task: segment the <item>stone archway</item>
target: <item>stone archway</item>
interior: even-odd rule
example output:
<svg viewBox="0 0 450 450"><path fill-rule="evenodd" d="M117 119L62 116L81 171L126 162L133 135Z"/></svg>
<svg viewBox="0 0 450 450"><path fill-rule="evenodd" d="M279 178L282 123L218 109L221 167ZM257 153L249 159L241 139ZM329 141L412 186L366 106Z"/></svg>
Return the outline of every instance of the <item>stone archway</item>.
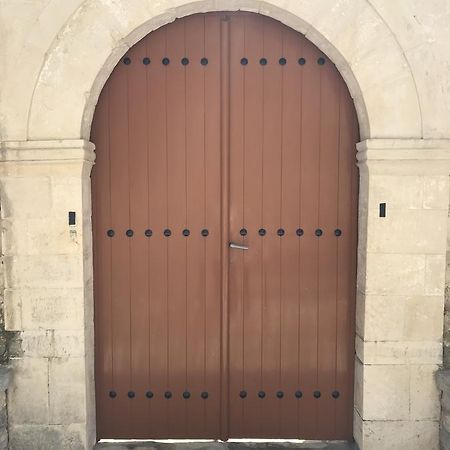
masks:
<svg viewBox="0 0 450 450"><path fill-rule="evenodd" d="M441 361L441 345L450 141L424 139L424 126L414 78L402 49L388 26L367 0L344 2L330 6L329 1L192 1L180 0L152 2L118 0L114 2L83 1L70 16L49 48L29 96L17 106L14 117L4 120L3 163L1 167L6 277L5 312L8 329L21 331L23 356L14 361L15 381L8 398L12 448L39 448L37 443L53 438L56 448L91 448L95 440L93 365L92 258L90 188L89 174L94 158L93 146L86 141L98 96L113 67L129 47L151 31L182 16L198 12L241 9L268 15L305 34L310 40L333 60L347 83L357 109L363 142L358 145L361 174L360 189L356 384L354 436L361 448L406 448L411 449L436 448L439 404L432 374ZM67 223L68 212L76 212L75 224ZM385 203L385 218L381 212Z"/></svg>

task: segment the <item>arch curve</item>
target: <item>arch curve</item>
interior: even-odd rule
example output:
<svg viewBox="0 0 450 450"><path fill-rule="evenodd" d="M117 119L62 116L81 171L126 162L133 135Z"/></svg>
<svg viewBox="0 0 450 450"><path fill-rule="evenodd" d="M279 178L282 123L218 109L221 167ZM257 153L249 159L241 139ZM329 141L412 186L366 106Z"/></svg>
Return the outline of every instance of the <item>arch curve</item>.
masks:
<svg viewBox="0 0 450 450"><path fill-rule="evenodd" d="M354 101L359 119L361 138L383 138L422 137L422 122L418 96L413 76L401 48L388 27L367 0L349 0L330 5L329 0L263 0L199 0L163 0L159 2L136 0L117 0L113 2L90 0L83 3L67 22L48 51L36 84L30 107L27 139L88 139L94 110L102 88L120 57L133 45L150 32L180 17L195 13L228 10L244 10L267 15L302 33L334 62L347 84Z"/></svg>

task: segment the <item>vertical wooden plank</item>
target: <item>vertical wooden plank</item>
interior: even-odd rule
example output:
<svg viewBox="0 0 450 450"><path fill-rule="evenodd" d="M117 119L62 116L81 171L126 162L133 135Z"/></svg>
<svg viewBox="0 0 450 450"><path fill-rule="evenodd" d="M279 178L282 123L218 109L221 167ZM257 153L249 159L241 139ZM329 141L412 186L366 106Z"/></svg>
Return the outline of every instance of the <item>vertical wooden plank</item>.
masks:
<svg viewBox="0 0 450 450"><path fill-rule="evenodd" d="M130 338L131 342L130 355L131 372L130 391L135 392L135 397L130 401L132 409L130 418L132 435L143 436L146 432L148 420L147 400L145 394L147 388L149 359L148 299L148 272L147 239L144 232L147 227L148 213L148 157L147 134L147 97L146 68L142 61L146 54L146 49L144 43L140 42L127 53L132 62L127 66L128 78L128 115L129 169L131 175L129 179L130 205L130 229L134 234L129 238L130 248L130 315L131 321Z"/></svg>
<svg viewBox="0 0 450 450"><path fill-rule="evenodd" d="M186 239L186 273L187 277L186 290L187 333L186 374L185 390L191 392L192 397L186 401L186 411L187 435L198 438L206 435L205 424L205 417L203 413L205 401L210 401L201 398L201 392L206 391L204 374L205 334L206 324L204 320L205 314L205 252L200 250L204 245L205 240L200 233L204 223L205 200L205 161L204 154L205 150L204 95L204 67L199 63L204 54L204 17L200 15L185 17L185 41L186 55L189 59L189 64L184 67L186 83L186 184L187 219L186 228L192 233ZM215 301L212 297L209 301Z"/></svg>
<svg viewBox="0 0 450 450"><path fill-rule="evenodd" d="M245 70L240 61L244 54L244 41L245 33L243 15L232 15L230 21L230 131L229 135L230 143L230 182L229 186L230 194L229 218L230 222L230 241L238 242L239 236L239 231L243 226L243 186L244 174L243 170L244 144L244 94ZM248 389L244 368L244 323L245 319L244 310L244 297L243 293L244 279L243 264L244 256L242 252L236 252L229 250L229 257L229 362L229 373L230 379L229 396L230 408L229 415L230 419L229 430L231 437L244 437L244 433L247 422L244 413L245 404L248 400L240 398L239 393Z"/></svg>
<svg viewBox="0 0 450 450"><path fill-rule="evenodd" d="M337 236L333 233L336 228L337 209L336 194L338 190L339 138L339 87L337 83L336 70L334 66L323 54L318 61L321 82L320 98L321 104L320 131L319 216L319 225L324 234L318 239L319 245L319 257L318 311L318 389L321 394L318 404L318 434L325 439L332 439L335 434L335 401L332 396L335 382L336 356L336 300L337 278Z"/></svg>
<svg viewBox="0 0 450 450"><path fill-rule="evenodd" d="M107 230L111 228L109 153L109 93L107 84L103 89L96 108L90 140L96 144L96 165L93 169L92 178L92 184L93 220L94 290L94 301L95 340L96 352L95 369L96 393L97 435L99 439L108 435L110 413L113 409L112 404L113 400L108 394L113 388L113 353L111 327L111 239L107 235Z"/></svg>
<svg viewBox="0 0 450 450"><path fill-rule="evenodd" d="M221 169L220 173L221 207L220 217L221 221L221 241L220 245L221 265L221 343L220 347L221 355L221 371L220 376L221 390L220 425L220 436L223 441L227 440L229 436L230 383L229 370L229 263L229 241L230 237L229 220L229 204L230 188L229 184L230 178L229 174L230 152L230 36L230 21L228 15L220 15L220 35L215 34L211 37L211 31L208 27L208 42L215 36L219 38L220 50L220 97L213 101L213 105L219 105L216 111L220 111L220 130L216 130L218 137L220 134L220 159Z"/></svg>
<svg viewBox="0 0 450 450"><path fill-rule="evenodd" d="M279 436L286 438L297 438L298 404L295 393L298 387L299 343L298 329L299 306L298 298L299 276L299 238L295 232L300 225L299 216L300 192L298 188L300 173L299 169L300 159L300 154L301 86L300 82L302 73L298 60L301 50L301 40L296 32L287 28L283 28L283 56L288 60L283 69L282 95L283 103L282 116L283 120L282 137L283 153L282 164L281 223L287 234L281 239L281 360L280 368L281 374L281 381L278 388L285 395L280 399L281 411L278 418Z"/></svg>
<svg viewBox="0 0 450 450"><path fill-rule="evenodd" d="M111 437L119 437L129 433L130 425L130 400L127 395L131 381L130 336L131 327L130 318L130 245L129 238L124 234L130 225L129 206L128 111L128 80L127 65L120 61L110 82L110 157L111 183L111 224L115 234L112 240L112 252L111 256L112 274L112 281L111 294L113 307L112 328L114 355L113 361L114 389L118 392L114 404L116 411L111 429Z"/></svg>
<svg viewBox="0 0 450 450"><path fill-rule="evenodd" d="M149 323L150 337L149 350L150 373L148 384L148 391L153 393L153 398L148 399L150 411L149 430L149 437L162 438L169 435L168 420L169 402L164 397L164 393L168 388L168 334L167 259L167 240L163 235L163 231L167 226L167 170L167 118L166 95L168 89L166 80L167 72L161 61L166 55L166 29L160 29L153 32L147 43L147 53L151 61L150 65L147 69L148 134L149 138L148 178L149 184L148 196L149 200L149 212L148 227L152 232L152 236L148 238L149 278Z"/></svg>
<svg viewBox="0 0 450 450"><path fill-rule="evenodd" d="M261 420L261 431L263 437L279 436L279 421L275 419L279 416L281 409L280 399L276 398L276 392L281 389L281 287L281 250L282 240L286 237L278 235L279 230L284 230L284 225L281 221L282 217L283 141L282 135L283 113L283 99L282 90L284 66L279 63L279 59L283 57L282 38L282 29L280 24L268 18L263 19L264 46L262 54L267 58L268 64L261 67L264 74L263 89L263 116L262 129L256 129L257 134L262 131L263 139L262 212L264 226L267 230L267 234L263 239L263 280L262 278L263 296L261 334L262 344L262 389L267 393L262 406L263 410L263 416Z"/></svg>
<svg viewBox="0 0 450 450"><path fill-rule="evenodd" d="M336 366L336 381L335 390L340 394L336 401L336 438L341 439L350 439L352 435L353 389L355 297L356 293L356 260L357 226L356 222L357 190L356 155L356 143L358 139L357 122L353 103L343 80L339 80L340 114L339 169L338 209L337 221L342 233L338 240L337 259L337 297L336 320L337 324L336 337L336 351L337 355Z"/></svg>
<svg viewBox="0 0 450 450"><path fill-rule="evenodd" d="M302 104L300 196L302 228L305 232L300 241L300 319L299 323L300 335L300 391L304 394L300 401L301 407L299 421L299 435L304 438L313 439L320 439L316 433L317 415L317 400L312 395L317 388L317 352L318 332L317 321L318 309L317 305L318 271L318 239L315 235L315 231L319 226L318 220L319 176L319 142L320 130L319 126L320 114L320 76L317 70L317 63L318 51L306 40L303 49L303 56L307 63L302 66Z"/></svg>
<svg viewBox="0 0 450 450"><path fill-rule="evenodd" d="M179 19L166 28L167 38L167 53L170 63L166 66L167 76L167 153L168 175L167 186L168 194L167 217L167 226L171 231L171 236L166 238L168 255L168 298L169 330L168 334L169 368L168 388L172 393L172 397L169 401L169 435L175 438L183 437L186 433L186 402L182 399L186 378L187 333L186 322L186 289L187 285L186 262L186 241L181 232L185 225L187 217L186 212L186 90L185 68L180 62L185 55L185 22Z"/></svg>
<svg viewBox="0 0 450 450"><path fill-rule="evenodd" d="M244 367L248 396L244 403L245 410L246 430L249 436L260 436L262 431L262 425L261 421L264 405L258 396L258 392L264 389L262 375L262 341L263 313L262 244L261 238L256 232L261 226L262 210L262 186L259 180L262 170L263 122L262 114L263 108L263 72L258 62L263 50L263 17L247 14L244 17L244 55L248 60L248 64L244 66L244 117L243 192L243 218L242 227L247 230L247 236L240 236L237 241L249 246L249 251L244 252L244 304Z"/></svg>

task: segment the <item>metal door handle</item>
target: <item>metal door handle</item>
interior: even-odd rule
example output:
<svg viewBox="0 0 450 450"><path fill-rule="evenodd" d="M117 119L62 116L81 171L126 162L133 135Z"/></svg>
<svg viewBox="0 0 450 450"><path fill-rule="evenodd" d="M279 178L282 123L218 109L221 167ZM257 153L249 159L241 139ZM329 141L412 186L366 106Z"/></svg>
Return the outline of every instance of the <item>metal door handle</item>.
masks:
<svg viewBox="0 0 450 450"><path fill-rule="evenodd" d="M229 246L230 248L235 249L244 250L248 250L249 248L250 247L238 244L231 242L230 241Z"/></svg>

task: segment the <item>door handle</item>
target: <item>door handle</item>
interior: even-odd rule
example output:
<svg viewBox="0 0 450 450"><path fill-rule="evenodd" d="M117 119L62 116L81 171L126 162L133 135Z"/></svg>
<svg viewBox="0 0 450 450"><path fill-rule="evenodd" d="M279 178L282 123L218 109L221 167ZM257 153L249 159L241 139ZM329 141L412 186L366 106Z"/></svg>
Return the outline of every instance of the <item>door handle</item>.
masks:
<svg viewBox="0 0 450 450"><path fill-rule="evenodd" d="M244 250L248 250L249 248L250 247L238 244L231 242L230 241L229 246L230 248L235 249Z"/></svg>

